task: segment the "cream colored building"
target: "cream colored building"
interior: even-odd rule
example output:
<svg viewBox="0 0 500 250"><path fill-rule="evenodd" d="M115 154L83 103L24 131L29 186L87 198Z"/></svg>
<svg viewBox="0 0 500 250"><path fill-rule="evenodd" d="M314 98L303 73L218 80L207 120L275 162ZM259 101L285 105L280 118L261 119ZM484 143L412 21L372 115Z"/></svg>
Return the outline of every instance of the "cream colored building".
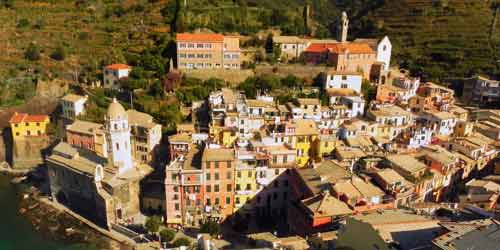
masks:
<svg viewBox="0 0 500 250"><path fill-rule="evenodd" d="M177 67L180 69L216 69L220 68L229 69L240 69L241 63L241 51L239 45L239 37L235 36L226 36L219 34L185 33L181 33L176 35L177 45Z"/></svg>

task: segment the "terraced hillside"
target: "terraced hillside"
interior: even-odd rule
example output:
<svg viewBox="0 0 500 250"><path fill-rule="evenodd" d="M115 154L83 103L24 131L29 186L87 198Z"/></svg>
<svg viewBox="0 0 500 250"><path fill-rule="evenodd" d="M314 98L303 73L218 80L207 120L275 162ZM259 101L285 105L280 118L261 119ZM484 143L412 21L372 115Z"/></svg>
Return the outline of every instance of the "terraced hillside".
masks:
<svg viewBox="0 0 500 250"><path fill-rule="evenodd" d="M378 28L375 33L390 35L392 41L395 45L395 55L400 64L413 70L422 72L426 75L433 77L447 77L452 76L456 77L467 76L474 73L481 73L500 76L500 22L496 22L496 26L492 27L495 10L491 1L451 0L447 1L411 0L400 0L396 1L390 1L384 6L373 11L369 15L369 19L374 21Z"/></svg>
<svg viewBox="0 0 500 250"><path fill-rule="evenodd" d="M351 18L350 38L389 35L395 45L394 52L396 62L417 72L422 72L432 78L459 77L477 73L500 76L500 21L492 28L494 13L494 0L288 0L75 0L0 0L0 81L25 74L40 73L49 77L62 77L70 79L83 72L94 72L107 62L127 62L134 65L147 50L154 49L158 44L171 39L170 27L182 26L182 30L191 30L195 28L207 28L221 32L238 32L250 35L260 30L270 28L280 28L287 34L304 34L310 32L304 25L304 5L310 3L311 23L318 37L328 37L335 33L333 24L340 11L346 10ZM32 42L40 50L40 61L25 60L25 52ZM58 48L64 48L66 56L63 60L56 60L50 57ZM168 61L147 57L148 63L168 68ZM162 49L153 52L167 58L171 56L167 50ZM14 2L13 6L4 7L6 2ZM181 18L173 20L179 10Z"/></svg>

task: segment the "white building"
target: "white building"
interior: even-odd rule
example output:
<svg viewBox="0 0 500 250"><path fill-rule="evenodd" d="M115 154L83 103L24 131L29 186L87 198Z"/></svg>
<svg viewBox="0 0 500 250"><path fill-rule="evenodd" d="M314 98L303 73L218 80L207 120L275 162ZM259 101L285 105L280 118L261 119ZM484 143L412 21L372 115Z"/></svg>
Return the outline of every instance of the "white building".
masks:
<svg viewBox="0 0 500 250"><path fill-rule="evenodd" d="M110 64L112 65L105 66L103 72L104 87L107 88L118 89L122 87L120 86L119 85L119 80L128 77L129 74L132 68L130 66L123 64Z"/></svg>
<svg viewBox="0 0 500 250"><path fill-rule="evenodd" d="M113 101L108 108L105 118L105 128L109 147L114 165L118 167L119 175L133 168L131 136L127 113L121 104L114 97Z"/></svg>
<svg viewBox="0 0 500 250"><path fill-rule="evenodd" d="M360 116L363 116L365 107L365 101L362 97L358 96L345 96L340 98L340 103L346 105L348 109L347 112L349 117L352 118Z"/></svg>
<svg viewBox="0 0 500 250"><path fill-rule="evenodd" d="M444 136L448 136L452 134L456 125L457 121L456 116L449 112L441 111L425 111L421 117L424 121L426 126L430 128L434 131L436 135Z"/></svg>
<svg viewBox="0 0 500 250"><path fill-rule="evenodd" d="M433 131L430 129L426 127L423 127L410 131L410 137L408 141L408 148L412 149L416 149L430 144L432 140Z"/></svg>
<svg viewBox="0 0 500 250"><path fill-rule="evenodd" d="M392 44L389 39L386 35L382 40L380 40L377 46L377 60L378 62L382 62L384 66L384 70L387 71L389 70L392 52Z"/></svg>
<svg viewBox="0 0 500 250"><path fill-rule="evenodd" d="M61 101L62 110L62 114L64 118L68 119L73 120L79 115L84 114L85 110L85 104L88 100L88 96L83 96L72 94L67 94L69 95L64 96Z"/></svg>
<svg viewBox="0 0 500 250"><path fill-rule="evenodd" d="M348 72L330 71L326 73L326 78L324 83L324 87L326 90L331 89L351 89L358 93L361 93L362 79L362 74L353 72L352 73Z"/></svg>
<svg viewBox="0 0 500 250"><path fill-rule="evenodd" d="M273 39L273 43L281 48L282 56L284 56L288 59L294 59L300 57L300 56L304 50L308 47L310 43L309 40L300 38L301 37L293 36L274 36Z"/></svg>

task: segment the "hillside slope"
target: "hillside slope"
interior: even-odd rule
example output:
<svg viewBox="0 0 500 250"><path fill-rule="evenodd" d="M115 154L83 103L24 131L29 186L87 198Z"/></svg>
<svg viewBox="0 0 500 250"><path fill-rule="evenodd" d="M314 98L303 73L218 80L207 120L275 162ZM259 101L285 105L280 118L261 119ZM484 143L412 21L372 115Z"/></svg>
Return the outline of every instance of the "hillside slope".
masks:
<svg viewBox="0 0 500 250"><path fill-rule="evenodd" d="M351 18L350 38L389 35L394 44L395 62L417 73L422 72L431 78L462 77L477 73L500 76L500 21L496 21L496 29L492 29L494 13L493 1L452 0L242 0L34 0L15 0L11 8L0 6L0 81L32 72L50 77L62 77L70 79L83 72L97 72L103 64L111 62L130 62L149 48L153 48L163 40L170 40L170 24L174 9L168 6L187 3L183 10L183 30L191 30L195 28L207 28L221 32L238 32L250 35L260 30L275 27L281 28L287 34L304 34L309 32L303 19L304 8L306 1L311 7L310 14L316 35L320 37L331 37L335 32L333 23L342 10L346 10ZM36 44L41 53L41 60L32 62L25 59L24 53L31 43ZM59 47L64 47L67 55L63 61L54 60L49 56ZM166 58L172 56L163 49L159 52ZM490 35L491 29L496 31Z"/></svg>

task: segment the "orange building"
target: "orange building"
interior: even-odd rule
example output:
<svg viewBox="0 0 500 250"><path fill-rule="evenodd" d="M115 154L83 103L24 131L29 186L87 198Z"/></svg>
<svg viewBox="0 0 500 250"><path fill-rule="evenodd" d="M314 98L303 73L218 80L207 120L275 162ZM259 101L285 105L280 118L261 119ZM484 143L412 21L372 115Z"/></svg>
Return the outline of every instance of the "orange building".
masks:
<svg viewBox="0 0 500 250"><path fill-rule="evenodd" d="M202 170L205 175L204 179L205 181L204 193L206 208L211 215L222 220L233 213L234 203L234 171L236 167L235 164L235 154L233 149L213 149L207 148L203 151L202 160Z"/></svg>
<svg viewBox="0 0 500 250"><path fill-rule="evenodd" d="M370 75L372 66L377 60L377 52L367 43L313 43L304 52L306 63L317 64L326 63L334 68L331 70L339 71L358 72L363 73L363 77L366 79L370 79Z"/></svg>
<svg viewBox="0 0 500 250"><path fill-rule="evenodd" d="M199 33L195 34L191 33L180 33L176 35L177 45L177 67L180 69L215 69L219 68L230 69L240 69L241 63L241 51L239 45L239 37L235 36L226 36L219 34L205 34Z"/></svg>

